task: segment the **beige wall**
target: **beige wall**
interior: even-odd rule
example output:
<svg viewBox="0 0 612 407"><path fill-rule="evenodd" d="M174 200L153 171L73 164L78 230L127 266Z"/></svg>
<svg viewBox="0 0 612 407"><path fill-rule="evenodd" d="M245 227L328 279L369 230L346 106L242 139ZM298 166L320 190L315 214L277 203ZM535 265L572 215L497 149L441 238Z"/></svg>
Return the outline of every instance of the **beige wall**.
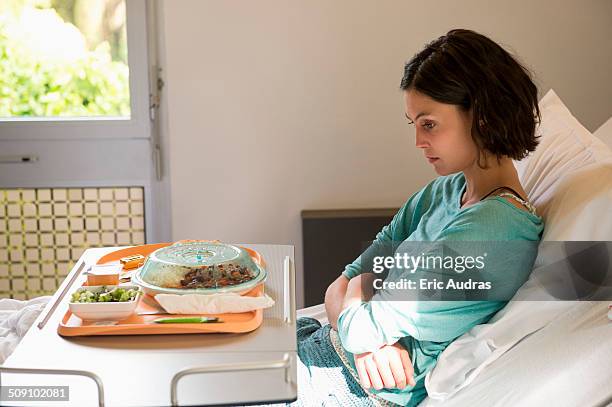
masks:
<svg viewBox="0 0 612 407"><path fill-rule="evenodd" d="M283 243L296 245L299 272L301 268L301 237L300 214L301 209L389 207L401 205L412 193L436 175L414 147L414 134L403 118L401 95L398 88L404 62L428 41L455 27L472 28L515 50L536 73L541 95L552 86L585 125L593 131L612 114L612 23L612 3L608 0L576 1L463 1L269 0L243 1L161 0L161 10L166 88L165 136L168 142L173 238L216 238L231 242Z"/></svg>

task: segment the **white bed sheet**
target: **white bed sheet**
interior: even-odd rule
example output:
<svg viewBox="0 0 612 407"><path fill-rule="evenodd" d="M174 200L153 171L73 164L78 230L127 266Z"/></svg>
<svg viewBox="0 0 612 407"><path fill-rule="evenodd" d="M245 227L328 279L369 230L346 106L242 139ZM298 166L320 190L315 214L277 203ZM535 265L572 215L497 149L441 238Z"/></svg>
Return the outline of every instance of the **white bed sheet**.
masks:
<svg viewBox="0 0 612 407"><path fill-rule="evenodd" d="M10 299L0 299L0 365L4 362L13 351L40 313L45 307L51 297L49 296L43 296L26 301Z"/></svg>
<svg viewBox="0 0 612 407"><path fill-rule="evenodd" d="M329 323L328 321L324 306L324 304L321 304L313 306L297 310L296 313L298 318L303 317L310 317L319 320L323 324Z"/></svg>
<svg viewBox="0 0 612 407"><path fill-rule="evenodd" d="M485 406L537 406L552 405L561 407L566 406L607 406L612 404L612 323L607 317L608 302L582 302L576 304L567 312L559 316L545 327L524 339L481 372L479 376L467 387L443 402L428 399L420 405L424 407Z"/></svg>
<svg viewBox="0 0 612 407"><path fill-rule="evenodd" d="M444 401L437 401L427 397L419 407L453 407L538 406L553 405L557 407L591 406L596 407L612 405L612 322L607 318L608 302L580 302L574 304L567 312L559 316L545 327L525 338L483 370L471 384ZM311 317L319 320L323 323L327 322L324 305L320 305L298 310L298 317ZM537 312L537 301L534 305L534 312Z"/></svg>

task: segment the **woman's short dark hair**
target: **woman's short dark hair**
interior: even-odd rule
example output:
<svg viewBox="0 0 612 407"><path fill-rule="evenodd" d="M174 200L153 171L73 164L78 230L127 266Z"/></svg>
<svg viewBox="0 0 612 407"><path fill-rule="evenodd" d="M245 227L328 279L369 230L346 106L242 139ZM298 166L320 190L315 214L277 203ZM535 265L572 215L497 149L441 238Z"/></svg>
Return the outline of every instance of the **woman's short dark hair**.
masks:
<svg viewBox="0 0 612 407"><path fill-rule="evenodd" d="M535 128L540 119L537 96L537 89L528 70L509 53L496 43L485 36L470 30L455 29L433 41L406 63L400 89L407 91L413 89L441 103L458 105L466 112L472 109L472 137L479 151L478 165L484 168L480 163L482 149L496 155L498 161L503 155L519 161L537 148L538 138L535 134Z"/></svg>

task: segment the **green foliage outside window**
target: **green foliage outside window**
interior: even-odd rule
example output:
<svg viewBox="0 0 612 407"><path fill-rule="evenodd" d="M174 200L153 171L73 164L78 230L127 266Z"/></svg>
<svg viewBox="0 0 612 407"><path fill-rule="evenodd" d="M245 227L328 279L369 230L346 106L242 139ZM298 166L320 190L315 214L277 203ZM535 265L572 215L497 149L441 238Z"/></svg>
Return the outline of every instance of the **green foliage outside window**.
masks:
<svg viewBox="0 0 612 407"><path fill-rule="evenodd" d="M129 67L121 60L113 60L109 41L102 41L93 49L88 49L86 38L73 24L65 22L53 8L32 7L27 5L17 10L0 10L0 117L91 116L130 116L129 79Z"/></svg>

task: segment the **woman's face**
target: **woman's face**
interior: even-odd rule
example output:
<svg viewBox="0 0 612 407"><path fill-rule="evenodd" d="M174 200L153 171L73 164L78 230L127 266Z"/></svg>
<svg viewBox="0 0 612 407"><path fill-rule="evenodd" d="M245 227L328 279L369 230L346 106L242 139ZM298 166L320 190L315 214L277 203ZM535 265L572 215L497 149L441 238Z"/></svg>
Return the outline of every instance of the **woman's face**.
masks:
<svg viewBox="0 0 612 407"><path fill-rule="evenodd" d="M459 172L473 165L477 157L477 148L471 137L471 114L462 110L456 105L441 103L417 91L411 89L405 92L405 101L406 117L416 126L416 147L423 149L424 156L434 167L437 174L446 175Z"/></svg>

